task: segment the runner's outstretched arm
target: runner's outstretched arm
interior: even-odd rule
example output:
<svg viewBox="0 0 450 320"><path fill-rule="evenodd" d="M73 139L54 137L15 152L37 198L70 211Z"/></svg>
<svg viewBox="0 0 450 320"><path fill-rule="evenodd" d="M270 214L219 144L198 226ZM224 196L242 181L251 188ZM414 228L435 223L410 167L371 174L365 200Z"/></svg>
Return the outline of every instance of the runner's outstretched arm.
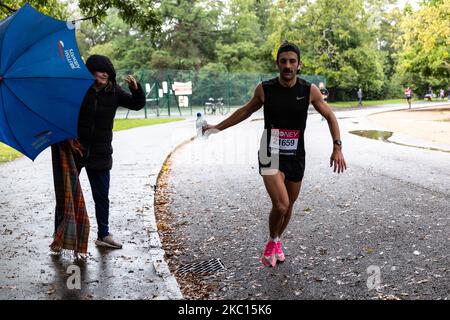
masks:
<svg viewBox="0 0 450 320"><path fill-rule="evenodd" d="M245 105L237 110L231 115L220 123L216 125L208 125L202 130L205 131L212 130L209 132L220 131L224 130L241 122L251 116L255 112L261 108L264 102L264 94L261 82L256 88L253 96L251 100Z"/></svg>
<svg viewBox="0 0 450 320"><path fill-rule="evenodd" d="M331 108L323 99L323 97L318 87L313 84L311 87L311 102L315 109L327 120L332 138L333 142L338 140L340 141L340 132L338 123L336 117L333 112ZM330 158L330 167L334 165L334 172L343 173L346 168L346 163L342 151L342 145L338 145L333 143L333 150L332 154Z"/></svg>

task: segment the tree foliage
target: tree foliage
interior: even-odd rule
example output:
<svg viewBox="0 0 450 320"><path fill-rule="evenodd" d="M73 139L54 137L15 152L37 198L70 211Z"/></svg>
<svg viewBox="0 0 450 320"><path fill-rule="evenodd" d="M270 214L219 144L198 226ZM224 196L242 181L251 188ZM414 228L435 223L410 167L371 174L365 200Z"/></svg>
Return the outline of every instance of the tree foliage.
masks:
<svg viewBox="0 0 450 320"><path fill-rule="evenodd" d="M408 3L403 9L395 5L396 0L156 0L79 0L78 15L93 18L82 23L77 35L80 49L85 57L94 53L104 54L111 57L117 68L130 70L139 68L196 70L204 73L225 72L261 74L276 72L275 58L278 47L285 39L297 43L301 49L302 73L325 76L332 99L354 99L357 87L362 87L366 98L388 98L402 95L402 86L411 85L421 93L428 85L444 87L450 84L450 0L423 0L419 9L415 11ZM29 0L31 4L44 13L63 19L73 15L63 1ZM16 9L27 0L6 0L1 2ZM4 18L7 14L7 8L2 8L1 13Z"/></svg>
<svg viewBox="0 0 450 320"><path fill-rule="evenodd" d="M101 24L102 20L108 16L108 9L112 8L116 9L120 18L129 25L139 29L142 31L148 31L153 35L160 30L161 18L159 12L156 8L156 1L152 0L79 0L79 7L82 13L86 16L92 17L92 22L96 25Z"/></svg>
<svg viewBox="0 0 450 320"><path fill-rule="evenodd" d="M4 6L0 6L0 19L3 19L12 13L8 8L13 10L17 10L27 3L31 5L37 10L45 14L58 19L66 19L69 15L66 4L63 3L56 0L48 1L50 0L2 0L0 3Z"/></svg>
<svg viewBox="0 0 450 320"><path fill-rule="evenodd" d="M405 17L400 26L403 33L397 44L398 60L397 70L398 76L401 82L406 85L413 85L422 94L428 85L444 87L449 85L450 71L450 0L435 0L423 2L422 6L417 12L407 12Z"/></svg>

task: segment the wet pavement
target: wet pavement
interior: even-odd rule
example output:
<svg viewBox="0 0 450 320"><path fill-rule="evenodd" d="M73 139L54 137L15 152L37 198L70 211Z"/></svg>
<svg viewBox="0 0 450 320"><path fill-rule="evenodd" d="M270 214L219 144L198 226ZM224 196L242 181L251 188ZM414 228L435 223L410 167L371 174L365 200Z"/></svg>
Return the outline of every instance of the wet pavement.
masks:
<svg viewBox="0 0 450 320"><path fill-rule="evenodd" d="M259 259L268 237L268 216L270 202L257 169L257 147L263 124L261 113L256 114L249 120L233 128L203 140L197 140L181 148L173 155L167 189L170 197L170 210L173 216L174 236L180 240L181 248L171 256L179 264L220 258L227 270L208 276L195 275L199 289L208 287L208 294L199 297L191 287L188 298L233 299L450 299L450 153L405 146L358 136L348 132L358 130L384 130L366 119L367 115L380 111L404 108L404 106L386 106L382 108L371 108L338 112L348 170L342 175L333 174L329 166L332 144L327 125L318 114L310 113L306 131L306 169L302 189L283 240L287 261L274 268L263 268ZM405 141L414 146L415 141L404 136Z"/></svg>
<svg viewBox="0 0 450 320"><path fill-rule="evenodd" d="M69 256L51 256L49 249L54 221L54 198L50 151L46 151L38 157L34 163L24 158L0 166L0 299L180 299L182 296L175 278L169 272L156 228L153 206L153 197L157 176L166 157L174 147L194 134L194 121L190 120L133 129L114 133L114 165L111 175L110 208L110 232L125 245L122 250L108 250L97 248L94 243L97 231L93 201L85 170L80 176L91 224L88 252L88 259L84 262L76 262ZM73 276L79 275L80 286Z"/></svg>
<svg viewBox="0 0 450 320"><path fill-rule="evenodd" d="M342 176L333 175L327 165L331 145L327 127L317 114L311 111L307 132L307 167L302 191L284 241L288 260L276 269L261 269L258 259L267 236L267 215L270 203L256 168L256 147L262 126L262 113L255 114L251 120L227 132L188 144L175 153L169 183L169 189L176 233L184 249L173 256L183 263L218 258L225 264L226 270L209 279L200 280L216 284L208 298L254 299L365 298L449 298L449 203L450 185L449 154L396 145L360 137L347 133L352 130L384 130L366 121L365 116L376 111L403 108L398 106L381 108L357 109L338 113L343 134L344 148L349 170ZM71 257L51 255L48 248L53 230L54 200L50 153L45 151L34 163L27 159L20 159L0 166L0 299L181 299L182 295L175 279L168 269L156 227L153 204L157 176L166 157L174 148L193 135L194 119L184 121L140 128L114 133L114 166L111 177L111 233L125 244L123 250L101 250L94 245L96 226L93 202L85 172L80 176L91 221L89 255L86 262L74 262ZM369 266L378 267L381 273L381 288L369 290L367 286ZM69 289L68 284L74 271L80 273L80 289ZM207 117L208 122L215 123L219 118Z"/></svg>

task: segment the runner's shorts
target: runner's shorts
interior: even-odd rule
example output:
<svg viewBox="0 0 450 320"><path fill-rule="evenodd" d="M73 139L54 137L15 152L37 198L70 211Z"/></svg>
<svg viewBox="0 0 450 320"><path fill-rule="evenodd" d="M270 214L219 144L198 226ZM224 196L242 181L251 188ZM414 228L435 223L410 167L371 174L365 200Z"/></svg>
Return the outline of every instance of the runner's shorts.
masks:
<svg viewBox="0 0 450 320"><path fill-rule="evenodd" d="M278 170L284 173L286 180L293 182L301 182L303 178L305 169L305 157L300 158L289 156L280 156L279 166ZM264 166L259 160L259 155L258 153L259 172L262 176L263 171L269 169L270 171L270 164Z"/></svg>

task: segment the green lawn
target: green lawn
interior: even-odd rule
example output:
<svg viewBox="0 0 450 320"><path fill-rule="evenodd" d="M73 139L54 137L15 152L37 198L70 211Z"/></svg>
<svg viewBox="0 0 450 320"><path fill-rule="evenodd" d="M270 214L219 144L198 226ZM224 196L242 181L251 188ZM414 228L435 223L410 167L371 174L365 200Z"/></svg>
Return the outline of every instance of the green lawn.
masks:
<svg viewBox="0 0 450 320"><path fill-rule="evenodd" d="M406 106L407 102L406 99L391 99L389 100L374 100L364 101L363 99L363 107L366 106L383 105L387 104L391 104L404 103ZM342 102L330 102L329 104L333 107L339 108L356 107L358 106L358 101L346 101ZM421 100L412 100L412 103L419 101L423 101Z"/></svg>
<svg viewBox="0 0 450 320"><path fill-rule="evenodd" d="M153 118L149 119L119 119L115 120L114 125L114 130L112 131L117 131L129 129L142 126L154 125L159 124L171 122L184 120L184 118ZM0 142L0 164L10 161L22 156L22 154L13 149L6 145Z"/></svg>
<svg viewBox="0 0 450 320"><path fill-rule="evenodd" d="M11 161L17 158L22 156L22 154L8 146L0 142L0 164L6 162Z"/></svg>
<svg viewBox="0 0 450 320"><path fill-rule="evenodd" d="M171 122L184 120L184 118L150 118L148 119L116 119L114 122L114 127L113 131L117 131L129 129L138 127L143 126L153 125Z"/></svg>

